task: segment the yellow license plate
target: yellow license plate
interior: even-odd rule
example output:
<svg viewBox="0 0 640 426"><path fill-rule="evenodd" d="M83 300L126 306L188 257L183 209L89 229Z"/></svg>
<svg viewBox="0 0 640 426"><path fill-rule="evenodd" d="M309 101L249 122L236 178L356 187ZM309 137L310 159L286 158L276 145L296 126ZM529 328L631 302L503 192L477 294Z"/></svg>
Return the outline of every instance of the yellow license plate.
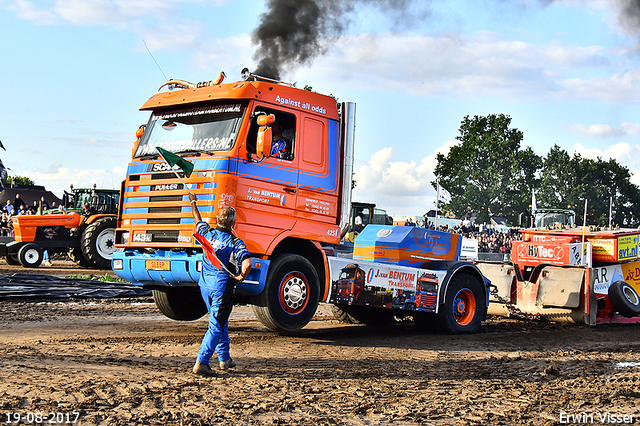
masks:
<svg viewBox="0 0 640 426"><path fill-rule="evenodd" d="M146 269L149 270L170 270L170 261L166 260L146 260Z"/></svg>

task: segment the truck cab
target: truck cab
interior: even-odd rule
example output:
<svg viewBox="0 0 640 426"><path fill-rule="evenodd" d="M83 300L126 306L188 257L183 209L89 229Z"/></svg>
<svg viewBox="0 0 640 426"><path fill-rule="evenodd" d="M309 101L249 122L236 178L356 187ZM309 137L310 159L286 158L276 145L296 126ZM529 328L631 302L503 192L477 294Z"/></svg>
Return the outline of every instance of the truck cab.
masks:
<svg viewBox="0 0 640 426"><path fill-rule="evenodd" d="M338 105L334 97L298 89L289 84L264 79L249 73L242 80L225 84L170 82L177 90L161 92L148 100L141 109L151 113L140 138L134 144L126 178L122 185L116 243L123 250L112 262L115 273L133 283L152 289L158 306L165 315L178 320L189 320L202 316L206 311L197 286L203 254L193 238L194 225L187 191L195 192L203 219L214 226L217 210L229 205L237 210L236 232L245 242L253 257L253 271L245 281L237 286L237 299L253 304L261 320L276 330L298 329L312 318L319 300L326 296L326 258L321 245L339 243L341 223L346 223L350 201L351 173L345 174L343 169L351 167L355 110L353 104ZM194 164L193 173L188 177L181 171L177 176L156 150L159 146ZM282 128L282 135L291 145L285 156L271 151L277 122Z"/></svg>

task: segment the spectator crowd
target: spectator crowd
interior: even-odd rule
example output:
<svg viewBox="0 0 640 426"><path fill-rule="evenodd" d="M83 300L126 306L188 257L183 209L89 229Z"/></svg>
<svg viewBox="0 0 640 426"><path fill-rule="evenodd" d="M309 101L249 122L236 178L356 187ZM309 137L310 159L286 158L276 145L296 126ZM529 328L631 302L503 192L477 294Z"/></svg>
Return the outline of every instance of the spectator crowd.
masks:
<svg viewBox="0 0 640 426"><path fill-rule="evenodd" d="M464 220L458 225L451 227L447 225L439 225L437 229L441 231L460 234L463 238L478 239L478 251L481 253L493 253L510 254L513 241L518 241L522 239L519 227L497 227L492 224L477 224L473 223L468 220ZM425 220L421 225L426 228L432 229L436 229L434 223L429 223ZM419 226L416 222L412 220L405 221L405 226Z"/></svg>

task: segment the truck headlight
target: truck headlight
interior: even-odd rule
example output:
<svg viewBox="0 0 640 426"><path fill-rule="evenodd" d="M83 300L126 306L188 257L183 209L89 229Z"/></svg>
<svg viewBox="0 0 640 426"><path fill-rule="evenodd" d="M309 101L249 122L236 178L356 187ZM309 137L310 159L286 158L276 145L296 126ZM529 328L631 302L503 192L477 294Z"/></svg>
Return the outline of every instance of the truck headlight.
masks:
<svg viewBox="0 0 640 426"><path fill-rule="evenodd" d="M119 235L121 235L121 239L120 244L128 244L129 240L129 237L130 233L128 232L123 232Z"/></svg>
<svg viewBox="0 0 640 426"><path fill-rule="evenodd" d="M196 264L196 271L200 273L201 271L202 273L202 261L197 261Z"/></svg>
<svg viewBox="0 0 640 426"><path fill-rule="evenodd" d="M123 268L123 260L121 259L113 259L112 262L112 266L114 270L122 270Z"/></svg>

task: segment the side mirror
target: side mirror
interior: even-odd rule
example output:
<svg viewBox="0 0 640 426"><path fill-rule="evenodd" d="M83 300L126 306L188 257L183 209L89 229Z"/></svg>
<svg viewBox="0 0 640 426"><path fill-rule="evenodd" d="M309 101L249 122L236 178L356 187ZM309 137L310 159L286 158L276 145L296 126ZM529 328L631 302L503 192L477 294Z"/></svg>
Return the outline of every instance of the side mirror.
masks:
<svg viewBox="0 0 640 426"><path fill-rule="evenodd" d="M256 153L259 158L267 158L270 156L272 145L273 140L272 135L272 128L269 126L275 122L275 116L272 114L269 115L261 115L257 117L257 123L262 127L259 127L257 135L256 148Z"/></svg>
<svg viewBox="0 0 640 426"><path fill-rule="evenodd" d="M137 140L133 143L132 150L132 158L134 157L135 153L136 152L141 140L141 138L147 126L143 124L138 128L136 132L136 136Z"/></svg>

